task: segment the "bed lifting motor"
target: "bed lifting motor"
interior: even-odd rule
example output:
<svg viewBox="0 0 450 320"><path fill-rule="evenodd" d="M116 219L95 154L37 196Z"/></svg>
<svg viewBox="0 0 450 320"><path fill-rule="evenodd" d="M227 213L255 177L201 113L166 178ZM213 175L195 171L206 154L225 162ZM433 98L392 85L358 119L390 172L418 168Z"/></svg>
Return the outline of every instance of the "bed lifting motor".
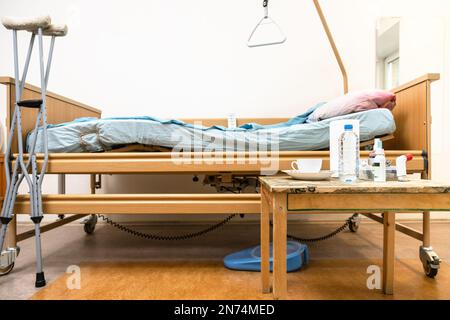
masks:
<svg viewBox="0 0 450 320"><path fill-rule="evenodd" d="M203 185L207 185L213 187L220 193L225 193L229 192L234 193L240 193L248 189L251 191L257 193L259 186L258 178L254 177L245 177L247 176L240 177L234 176L230 174L222 174L220 175L206 175L203 181Z"/></svg>
<svg viewBox="0 0 450 320"><path fill-rule="evenodd" d="M13 34L13 41L15 88L15 108L11 120L7 148L5 154L5 163L6 189L0 219L1 223L0 236L0 249L3 249L8 225L14 215L14 208L17 195L21 183L25 180L28 185L30 196L30 217L34 224L36 259L36 287L43 287L46 283L43 269L41 243L40 236L41 232L40 225L44 215L42 207L42 185L48 163L47 117L46 110L46 95L55 41L56 37L66 36L67 32L67 26L56 26L51 24L51 18L46 16L29 19L3 18L2 22L6 29L11 30ZM41 92L39 100L22 100L22 96L35 41L38 41ZM26 142L23 137L21 112L23 108L29 108L36 109L36 121L34 133L31 137L31 142L28 149L28 158L25 159L24 153ZM22 76L19 72L18 31L26 31L32 33L28 48ZM11 271L20 250L13 248L2 251L1 256L2 273ZM44 155L42 164L39 168L35 150L38 133L41 129L44 146ZM43 39L45 35L51 38L46 66L44 60L44 48ZM17 140L12 140L16 133ZM13 148L14 143L18 144Z"/></svg>

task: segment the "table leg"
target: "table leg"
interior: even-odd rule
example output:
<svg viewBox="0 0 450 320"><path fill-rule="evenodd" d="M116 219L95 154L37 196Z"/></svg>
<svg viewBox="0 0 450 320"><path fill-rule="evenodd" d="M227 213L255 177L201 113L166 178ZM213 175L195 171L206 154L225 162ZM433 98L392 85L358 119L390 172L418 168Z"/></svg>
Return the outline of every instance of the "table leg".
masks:
<svg viewBox="0 0 450 320"><path fill-rule="evenodd" d="M430 231L431 221L431 216L430 212L423 212L423 247L427 247L425 248L431 247L431 235Z"/></svg>
<svg viewBox="0 0 450 320"><path fill-rule="evenodd" d="M287 217L286 198L286 194L282 193L275 193L273 197L273 294L275 299L282 299L286 297L287 293L287 240Z"/></svg>
<svg viewBox="0 0 450 320"><path fill-rule="evenodd" d="M270 293L271 288L270 287L270 209L268 195L269 197L269 192L263 188L261 194L261 216L260 220L261 254L261 269L262 289L263 293Z"/></svg>
<svg viewBox="0 0 450 320"><path fill-rule="evenodd" d="M383 291L385 294L392 295L394 292L394 275L395 253L395 213L391 212L387 212L383 214L384 227L383 248Z"/></svg>
<svg viewBox="0 0 450 320"><path fill-rule="evenodd" d="M17 247L17 218L15 214L13 217L13 220L9 223L7 232L5 244L6 244L5 248L13 248Z"/></svg>

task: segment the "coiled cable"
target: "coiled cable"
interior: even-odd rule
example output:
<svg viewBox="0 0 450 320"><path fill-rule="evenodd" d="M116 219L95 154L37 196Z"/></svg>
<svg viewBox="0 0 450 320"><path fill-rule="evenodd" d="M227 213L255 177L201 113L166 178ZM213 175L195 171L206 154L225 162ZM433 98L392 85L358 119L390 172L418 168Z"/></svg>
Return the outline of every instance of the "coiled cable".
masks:
<svg viewBox="0 0 450 320"><path fill-rule="evenodd" d="M332 232L323 236L322 236L315 238L303 238L288 234L287 237L288 239L300 242L307 243L313 243L325 241L330 239L347 230L354 220L356 215L354 215L346 220L346 222L341 226ZM273 227L273 223L271 222L270 224L272 228Z"/></svg>
<svg viewBox="0 0 450 320"><path fill-rule="evenodd" d="M233 214L229 216L225 219L216 224L212 225L205 229L197 232L180 235L169 235L167 236L159 235L137 231L118 223L107 217L101 214L98 214L98 217L102 219L103 221L121 231L131 234L131 235L149 240L166 241L178 241L187 240L199 237L215 231L220 228L227 224L237 216L237 214Z"/></svg>
<svg viewBox="0 0 450 320"><path fill-rule="evenodd" d="M166 241L180 241L187 240L199 237L215 231L224 226L234 219L239 214L233 214L216 224L212 225L205 229L196 232L179 235L169 235L167 236L159 235L137 231L116 222L112 220L112 219L101 214L96 215L103 220L103 221L119 230L130 234L134 236L149 240ZM287 239L305 243L314 243L328 240L347 230L353 221L355 216L348 218L344 224L329 234L315 238L303 238L288 234ZM273 227L272 221L269 226Z"/></svg>

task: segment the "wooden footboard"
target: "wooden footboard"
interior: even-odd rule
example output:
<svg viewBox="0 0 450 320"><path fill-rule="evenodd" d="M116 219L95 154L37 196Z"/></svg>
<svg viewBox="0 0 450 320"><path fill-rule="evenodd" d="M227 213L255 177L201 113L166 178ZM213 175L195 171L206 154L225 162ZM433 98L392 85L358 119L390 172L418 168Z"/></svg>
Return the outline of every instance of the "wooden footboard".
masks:
<svg viewBox="0 0 450 320"><path fill-rule="evenodd" d="M49 124L58 124L72 121L78 118L87 117L101 118L102 110L97 109L76 101L48 91L46 104L47 112L47 119ZM15 82L13 78L7 77L0 77L0 84L5 85L6 89L7 100L6 104L7 112L6 126L7 132L9 132L11 119L12 118L15 106ZM34 130L38 111L36 109L24 108L22 110L22 126L23 130L22 135L24 139L29 132ZM23 97L24 100L40 98L40 88L36 87L32 85L26 84L24 88ZM16 142L14 143L13 152L17 152ZM5 106L0 107L5 108Z"/></svg>

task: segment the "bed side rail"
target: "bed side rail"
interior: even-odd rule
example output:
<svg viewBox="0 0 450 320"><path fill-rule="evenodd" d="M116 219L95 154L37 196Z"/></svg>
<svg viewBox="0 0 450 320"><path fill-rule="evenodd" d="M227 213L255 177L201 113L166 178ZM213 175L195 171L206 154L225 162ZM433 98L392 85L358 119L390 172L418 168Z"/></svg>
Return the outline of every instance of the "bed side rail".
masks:
<svg viewBox="0 0 450 320"><path fill-rule="evenodd" d="M258 152L254 153L244 152L190 153L174 153L168 152L146 153L71 153L50 154L47 172L54 174L62 173L71 174L126 174L137 173L160 174L217 174L228 173L234 175L258 175L265 171L270 172L281 170L290 170L292 161L307 158L319 158L324 159L323 168L328 170L330 162L330 153L325 151L283 152L276 153ZM407 153L413 154L414 159L408 163L408 172L413 173L421 173L425 170L426 160L422 151L406 150L404 151L386 151L386 158L394 163L396 158ZM43 164L43 155L38 155L38 168ZM368 151L362 151L361 156L366 158L370 155ZM24 155L26 161L28 155Z"/></svg>

